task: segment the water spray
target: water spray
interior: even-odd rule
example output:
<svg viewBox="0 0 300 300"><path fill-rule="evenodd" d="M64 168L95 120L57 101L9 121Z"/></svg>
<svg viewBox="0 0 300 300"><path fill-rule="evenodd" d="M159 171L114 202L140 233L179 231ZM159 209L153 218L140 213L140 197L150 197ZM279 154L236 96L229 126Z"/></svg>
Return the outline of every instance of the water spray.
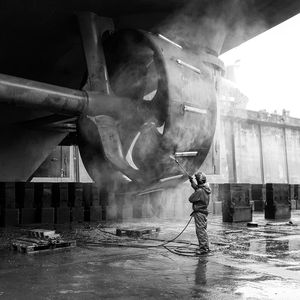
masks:
<svg viewBox="0 0 300 300"><path fill-rule="evenodd" d="M183 170L186 175L190 177L190 175L185 169L179 162L174 155L170 155L169 157L177 163L179 167Z"/></svg>

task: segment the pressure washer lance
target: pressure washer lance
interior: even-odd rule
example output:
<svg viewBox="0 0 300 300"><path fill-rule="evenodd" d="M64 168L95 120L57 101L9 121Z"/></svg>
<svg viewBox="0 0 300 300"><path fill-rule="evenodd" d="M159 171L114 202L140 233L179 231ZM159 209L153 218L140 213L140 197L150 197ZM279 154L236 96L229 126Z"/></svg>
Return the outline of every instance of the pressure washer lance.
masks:
<svg viewBox="0 0 300 300"><path fill-rule="evenodd" d="M172 155L168 156L178 164L178 165L184 172L188 177L192 177L190 175L185 169L179 162L174 155Z"/></svg>

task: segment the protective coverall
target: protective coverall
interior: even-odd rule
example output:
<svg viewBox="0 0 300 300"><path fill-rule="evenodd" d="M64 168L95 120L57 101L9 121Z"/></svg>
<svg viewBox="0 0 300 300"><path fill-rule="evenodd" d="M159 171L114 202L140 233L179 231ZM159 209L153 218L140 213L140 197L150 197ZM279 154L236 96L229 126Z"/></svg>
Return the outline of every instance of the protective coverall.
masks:
<svg viewBox="0 0 300 300"><path fill-rule="evenodd" d="M196 185L191 177L190 178L191 184L195 191L189 198L189 202L193 203L193 211L192 215L193 215L195 221L196 233L198 239L199 245L199 249L200 253L205 253L209 251L209 245L207 231L207 221L208 209L207 209L210 199L211 190L208 183L204 182L199 182Z"/></svg>

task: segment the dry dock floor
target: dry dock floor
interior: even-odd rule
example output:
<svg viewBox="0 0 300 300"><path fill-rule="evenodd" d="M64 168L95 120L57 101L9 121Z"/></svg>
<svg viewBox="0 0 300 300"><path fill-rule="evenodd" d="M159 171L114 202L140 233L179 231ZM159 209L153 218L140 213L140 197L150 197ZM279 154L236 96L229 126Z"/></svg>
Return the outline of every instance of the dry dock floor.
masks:
<svg viewBox="0 0 300 300"><path fill-rule="evenodd" d="M24 228L2 228L0 232L0 299L203 299L300 299L300 211L292 211L292 224L287 221L270 222L264 219L263 213L255 213L252 220L260 226L251 228L244 223L223 224L221 216L209 215L208 227L212 251L210 255L197 257L177 255L162 247L153 247L161 244L161 241L136 239L125 237L114 237L115 227L136 226L159 226L161 230L155 239L168 240L176 236L184 227L188 220L172 221L152 220L140 222L134 221L121 224L84 224L56 227L57 231L64 237L77 239L78 244L76 248L59 252L30 255L19 253L9 249L10 240L24 232ZM177 240L197 243L193 221ZM194 245L182 244L170 244L171 249L177 249L180 253L189 255Z"/></svg>

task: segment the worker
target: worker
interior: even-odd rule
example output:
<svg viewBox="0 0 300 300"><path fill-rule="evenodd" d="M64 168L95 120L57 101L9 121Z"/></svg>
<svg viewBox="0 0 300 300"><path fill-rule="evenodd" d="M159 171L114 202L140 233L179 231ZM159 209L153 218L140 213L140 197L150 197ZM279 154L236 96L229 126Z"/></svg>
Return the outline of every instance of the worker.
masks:
<svg viewBox="0 0 300 300"><path fill-rule="evenodd" d="M198 239L199 245L199 254L205 254L209 252L209 245L207 231L207 221L208 209L207 209L210 199L211 189L206 181L206 175L201 172L195 173L195 177L197 184L194 181L192 176L188 176L192 187L195 191L189 198L189 202L193 203L193 211L191 215L194 217L196 230L196 234Z"/></svg>

